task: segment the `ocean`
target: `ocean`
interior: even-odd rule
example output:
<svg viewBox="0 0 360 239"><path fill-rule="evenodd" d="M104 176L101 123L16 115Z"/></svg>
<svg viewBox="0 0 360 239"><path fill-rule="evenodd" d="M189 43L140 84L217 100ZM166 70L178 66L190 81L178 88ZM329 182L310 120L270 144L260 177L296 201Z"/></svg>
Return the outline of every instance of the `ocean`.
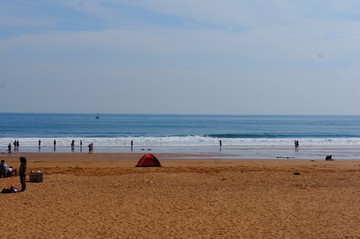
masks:
<svg viewBox="0 0 360 239"><path fill-rule="evenodd" d="M330 154L335 149L350 159L358 157L357 149L360 145L360 116L315 116L259 115L162 115L140 114L100 114L98 120L95 114L41 114L19 113L0 113L0 144L2 152L6 152L8 144L18 140L20 144L19 152L86 152L88 144L93 143L95 152L141 152L146 151L166 153L216 154L224 158L237 157L260 158L301 158L314 157L315 150L320 150L317 157L323 158L323 154ZM297 150L299 157L294 153L294 140L299 140L300 146ZM73 139L75 143L75 148L71 149L70 144ZM312 149L310 155L306 154L308 149ZM130 141L134 141L134 146L130 147ZM53 144L55 139L57 143L55 149ZM41 148L37 147L41 139ZM221 139L222 147L218 146ZM265 152L271 152L268 157ZM83 144L80 148L80 139ZM293 152L284 154L285 151Z"/></svg>

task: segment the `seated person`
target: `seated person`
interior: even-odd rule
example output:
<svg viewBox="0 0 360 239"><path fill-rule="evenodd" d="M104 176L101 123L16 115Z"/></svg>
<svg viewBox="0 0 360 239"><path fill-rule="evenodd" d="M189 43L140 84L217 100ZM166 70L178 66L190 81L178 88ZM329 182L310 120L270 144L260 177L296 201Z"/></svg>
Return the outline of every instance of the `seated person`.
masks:
<svg viewBox="0 0 360 239"><path fill-rule="evenodd" d="M8 168L8 167L4 160L1 160L0 167L0 177L5 177L7 176Z"/></svg>
<svg viewBox="0 0 360 239"><path fill-rule="evenodd" d="M7 176L9 177L17 175L16 174L16 169L15 169L11 166L10 166L7 171Z"/></svg>

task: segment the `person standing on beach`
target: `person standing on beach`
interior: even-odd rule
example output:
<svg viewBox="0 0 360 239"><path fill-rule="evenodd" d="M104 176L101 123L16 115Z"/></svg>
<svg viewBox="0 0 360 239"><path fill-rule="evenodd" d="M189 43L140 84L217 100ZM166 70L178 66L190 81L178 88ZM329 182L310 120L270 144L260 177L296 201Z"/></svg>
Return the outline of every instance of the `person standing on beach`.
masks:
<svg viewBox="0 0 360 239"><path fill-rule="evenodd" d="M14 151L19 151L19 142L20 141L16 140L14 142Z"/></svg>
<svg viewBox="0 0 360 239"><path fill-rule="evenodd" d="M72 140L71 145L71 150L74 151L75 144L75 140Z"/></svg>
<svg viewBox="0 0 360 239"><path fill-rule="evenodd" d="M8 153L11 153L11 143L9 143L8 148Z"/></svg>
<svg viewBox="0 0 360 239"><path fill-rule="evenodd" d="M93 143L90 143L88 146L89 150L89 154L93 152Z"/></svg>
<svg viewBox="0 0 360 239"><path fill-rule="evenodd" d="M27 161L25 157L20 157L20 163L21 161L19 172L21 187L21 191L19 192L25 192L26 188L26 175Z"/></svg>

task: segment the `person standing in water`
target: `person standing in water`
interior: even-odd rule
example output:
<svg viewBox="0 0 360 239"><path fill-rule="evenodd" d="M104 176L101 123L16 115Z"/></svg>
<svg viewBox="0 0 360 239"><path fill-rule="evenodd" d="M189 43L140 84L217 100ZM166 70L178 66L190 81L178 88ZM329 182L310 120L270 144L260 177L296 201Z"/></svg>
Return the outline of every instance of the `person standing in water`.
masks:
<svg viewBox="0 0 360 239"><path fill-rule="evenodd" d="M26 188L26 175L27 161L25 157L20 157L20 163L21 161L19 172L21 187L21 191L19 192L25 192Z"/></svg>
<svg viewBox="0 0 360 239"><path fill-rule="evenodd" d="M294 141L295 148L298 148L299 146L299 141L297 140Z"/></svg>

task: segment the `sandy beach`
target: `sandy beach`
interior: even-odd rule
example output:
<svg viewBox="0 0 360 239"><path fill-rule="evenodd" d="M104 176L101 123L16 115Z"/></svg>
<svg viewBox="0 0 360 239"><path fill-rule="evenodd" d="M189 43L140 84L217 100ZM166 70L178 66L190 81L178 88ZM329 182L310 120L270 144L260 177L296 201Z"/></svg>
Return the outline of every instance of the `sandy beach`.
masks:
<svg viewBox="0 0 360 239"><path fill-rule="evenodd" d="M0 200L6 213L2 221L1 238L204 238L360 238L360 160L301 160L281 159L277 160L173 159L177 155L163 154L156 154L163 167L159 168L138 168L134 167L142 154L134 153L124 154L110 153L106 154L68 153L20 153L28 159L28 171L41 170L45 172L44 181L37 183L28 182L26 193L0 194ZM0 178L0 189L13 185L20 189L19 177ZM19 154L9 156L3 153L0 158L6 160L9 166L19 167ZM184 157L192 155L180 155Z"/></svg>

